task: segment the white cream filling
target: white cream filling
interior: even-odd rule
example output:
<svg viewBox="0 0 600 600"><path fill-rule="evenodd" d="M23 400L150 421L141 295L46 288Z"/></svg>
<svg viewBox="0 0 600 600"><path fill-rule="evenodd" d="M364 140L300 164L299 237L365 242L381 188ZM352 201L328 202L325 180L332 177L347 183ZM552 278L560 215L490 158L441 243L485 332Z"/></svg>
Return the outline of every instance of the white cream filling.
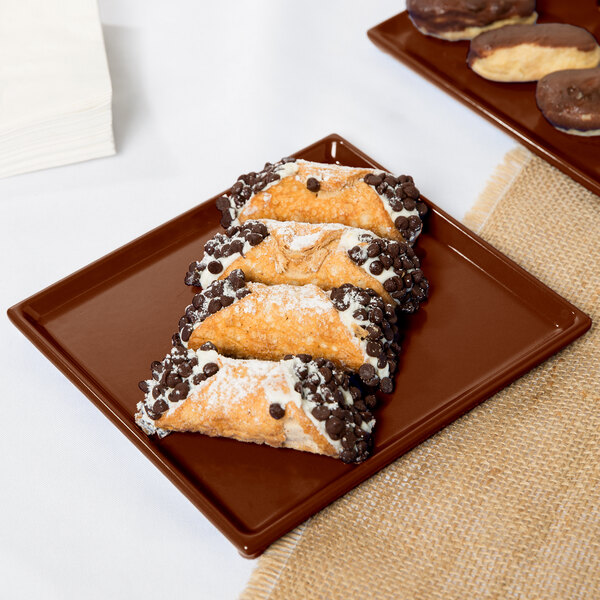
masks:
<svg viewBox="0 0 600 600"><path fill-rule="evenodd" d="M366 231L361 229L350 229L341 236L339 246L346 252L356 246L357 246L364 250L366 262L360 266L372 277L382 284L387 280L395 275L395 273L392 269L384 267L383 271L378 275L373 274L369 268L372 263L379 259L379 256L373 257L367 257L366 248L370 245L371 241L362 241L359 239L361 235L366 234L373 235Z"/></svg>
<svg viewBox="0 0 600 600"><path fill-rule="evenodd" d="M317 430L335 449L340 454L344 449L340 440L332 440L326 430L326 421L320 421L312 415L312 410L320 404L309 399L305 399L298 393L294 391L300 401L300 405L306 415ZM297 357L292 360L282 362L286 371L286 377L290 382L294 381L291 386L292 391L295 382L300 380L295 373L295 369L305 367L308 371L307 379L312 375L317 375L322 384L324 380L317 367L313 362L307 364L302 362ZM376 420L373 419L367 423L363 421L361 424L361 428L370 434ZM347 404L353 405L353 400L349 391L339 387ZM324 405L331 410L339 408L339 404L335 401Z"/></svg>
<svg viewBox="0 0 600 600"><path fill-rule="evenodd" d="M375 192L381 200L384 207L386 211L390 217L393 224L398 217L403 216L407 218L411 216L417 216L420 220L419 214L416 208L410 211L403 207L403 209L399 211L393 210L391 206L388 198L384 195L379 194L374 186L370 186ZM380 175L385 176L389 175L385 171L373 170L372 173L376 175Z"/></svg>
<svg viewBox="0 0 600 600"><path fill-rule="evenodd" d="M356 326L366 328L367 322L358 320L353 316L354 312L365 307L352 297L345 296L349 303L349 307L343 311L338 311L342 322L348 329L351 333L356 343L362 352L365 363L371 364L380 378L389 377L390 371L387 361L384 368L379 368L378 363L379 357L371 357L366 351L368 340L359 338L355 332Z"/></svg>
<svg viewBox="0 0 600 600"><path fill-rule="evenodd" d="M208 266L208 263L215 261L220 262L224 269L218 274L210 273L207 267L201 273L200 280L202 288L206 289L209 285L220 278L220 277L232 263L240 257L239 253L235 253L228 256L223 256L217 259L205 253L203 258L201 264ZM241 256L244 256L253 246L247 241L245 241L241 252ZM242 240L243 238L234 236L228 243L236 239Z"/></svg>
<svg viewBox="0 0 600 600"><path fill-rule="evenodd" d="M153 388L161 383L155 379L145 380L149 387L149 389L145 396L145 401L140 401L137 405L138 411L135 416L135 421L148 436L157 433L159 437L163 437L170 433L169 431L156 427L155 421L151 419L144 408L146 405L151 408L156 401L152 395ZM187 354L187 359L191 361L195 356L198 360L198 364L193 367L191 375L184 380L188 382L190 389L188 397L196 391L203 387L210 377L198 384L192 383L194 377L202 372L207 363L218 363L219 354L214 350L195 350L188 349ZM168 404L168 410L161 414L168 415L183 403L185 399L175 402L169 400L168 393L160 398Z"/></svg>

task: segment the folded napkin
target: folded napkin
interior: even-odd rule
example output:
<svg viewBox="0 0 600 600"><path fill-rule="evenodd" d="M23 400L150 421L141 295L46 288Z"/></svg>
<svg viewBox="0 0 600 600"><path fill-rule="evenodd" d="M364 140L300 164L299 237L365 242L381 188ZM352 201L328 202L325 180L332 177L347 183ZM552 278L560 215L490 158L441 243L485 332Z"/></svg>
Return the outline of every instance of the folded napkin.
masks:
<svg viewBox="0 0 600 600"><path fill-rule="evenodd" d="M0 4L0 177L41 169L114 154L111 105L112 92L96 0L3 0Z"/></svg>
<svg viewBox="0 0 600 600"><path fill-rule="evenodd" d="M600 333L595 322L590 332L300 526L270 547L261 558L241 598L245 600L324 598L330 600L356 598L444 600L473 598L534 599L600 598ZM595 319L600 319L600 199L540 159L521 149L511 155L465 223L480 235Z"/></svg>

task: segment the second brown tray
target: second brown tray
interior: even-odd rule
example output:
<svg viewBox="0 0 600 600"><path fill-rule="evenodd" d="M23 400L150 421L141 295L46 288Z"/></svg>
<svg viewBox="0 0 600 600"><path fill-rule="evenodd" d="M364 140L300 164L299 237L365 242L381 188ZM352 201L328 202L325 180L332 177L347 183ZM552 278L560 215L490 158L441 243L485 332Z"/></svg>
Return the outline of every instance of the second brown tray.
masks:
<svg viewBox="0 0 600 600"><path fill-rule="evenodd" d="M378 47L404 63L485 118L497 125L532 151L564 172L596 194L600 196L600 137L590 138L569 135L558 131L547 122L537 107L535 99L536 83L498 83L481 78L468 68L466 60L470 42L450 42L423 35L412 25L406 11L368 30L368 36ZM584 27L600 40L600 8L595 0L580 0L573 2L562 0L537 0L539 22L563 22Z"/></svg>

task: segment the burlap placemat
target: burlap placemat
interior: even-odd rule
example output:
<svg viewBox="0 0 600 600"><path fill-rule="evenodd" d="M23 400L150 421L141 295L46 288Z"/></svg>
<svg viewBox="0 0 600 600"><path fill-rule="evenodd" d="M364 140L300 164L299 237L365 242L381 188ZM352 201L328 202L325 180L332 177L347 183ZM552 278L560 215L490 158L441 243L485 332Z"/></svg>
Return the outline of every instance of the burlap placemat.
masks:
<svg viewBox="0 0 600 600"><path fill-rule="evenodd" d="M588 334L406 455L271 546L261 558L242 596L242 600L391 598L406 599L600 599L600 341L596 324ZM465 222L481 236L591 316L599 319L600 273L600 199L540 159L520 149L511 153Z"/></svg>

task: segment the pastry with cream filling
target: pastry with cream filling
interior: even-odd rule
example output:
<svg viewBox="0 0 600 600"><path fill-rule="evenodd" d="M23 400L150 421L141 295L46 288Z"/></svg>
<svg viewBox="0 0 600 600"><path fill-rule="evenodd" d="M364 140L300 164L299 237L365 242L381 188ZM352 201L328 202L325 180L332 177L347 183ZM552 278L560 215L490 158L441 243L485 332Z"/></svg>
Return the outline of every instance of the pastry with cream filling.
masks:
<svg viewBox="0 0 600 600"><path fill-rule="evenodd" d="M536 81L555 71L570 69L582 69L596 67L600 61L600 47L593 35L583 28L563 23L546 23L535 25L516 25L508 26L481 34L471 41L467 62L470 68L483 78L501 82L521 82Z"/></svg>
<svg viewBox="0 0 600 600"><path fill-rule="evenodd" d="M220 233L206 243L202 260L191 264L185 279L187 284L206 288L215 281L227 277L233 270L240 269L244 272L246 280L272 285L277 284L306 285L312 283L326 290L348 283L361 288L371 288L388 303L395 303L403 312L412 313L427 296L428 283L420 267L420 262L413 249L405 243L378 237L368 231L336 224L316 224L266 220L262 221L247 221L242 225L232 226L224 233Z"/></svg>
<svg viewBox="0 0 600 600"><path fill-rule="evenodd" d="M407 0L407 8L411 20L417 29L423 34L451 41L464 40L469 40L486 31L512 24L532 24L537 20L536 5L535 0Z"/></svg>
<svg viewBox="0 0 600 600"><path fill-rule="evenodd" d="M225 228L242 224L247 220L266 219L312 223L336 223L368 230L381 237L413 244L423 228L422 217L427 213L427 208L414 184L412 177L403 175L397 177L376 169L347 167L285 158L275 164L267 163L262 171L250 173L240 176L229 192L217 200L217 207L222 213L221 225Z"/></svg>
<svg viewBox="0 0 600 600"><path fill-rule="evenodd" d="M582 69L559 71L547 75L538 82L536 92L536 99L538 107L546 119L556 128L568 134L583 136L600 136L600 67L591 69Z"/></svg>
<svg viewBox="0 0 600 600"><path fill-rule="evenodd" d="M397 357L399 352L397 319L394 307L386 303L372 289L364 290L348 284L326 291L314 285L295 286L282 284L270 286L259 283L245 281L244 273L240 269L232 271L225 279L216 281L195 296L179 323L179 336L186 347L197 349L206 342L214 343L221 353L231 357L279 360L289 354L305 354L329 360L341 367L356 371L365 384L388 393L394 388L392 379L398 363Z"/></svg>
<svg viewBox="0 0 600 600"><path fill-rule="evenodd" d="M323 359L314 360L306 355L288 357L278 362L233 359L220 355L213 344L206 343L194 350L176 344L163 361L156 361L151 365L152 378L141 382L140 387L146 396L137 406L136 421L146 434L164 436L171 432L195 432L211 436L227 437L241 441L296 449L338 458L347 463L363 462L369 455L375 420L370 411L375 405L375 396L363 396L359 387L352 385L351 375Z"/></svg>

